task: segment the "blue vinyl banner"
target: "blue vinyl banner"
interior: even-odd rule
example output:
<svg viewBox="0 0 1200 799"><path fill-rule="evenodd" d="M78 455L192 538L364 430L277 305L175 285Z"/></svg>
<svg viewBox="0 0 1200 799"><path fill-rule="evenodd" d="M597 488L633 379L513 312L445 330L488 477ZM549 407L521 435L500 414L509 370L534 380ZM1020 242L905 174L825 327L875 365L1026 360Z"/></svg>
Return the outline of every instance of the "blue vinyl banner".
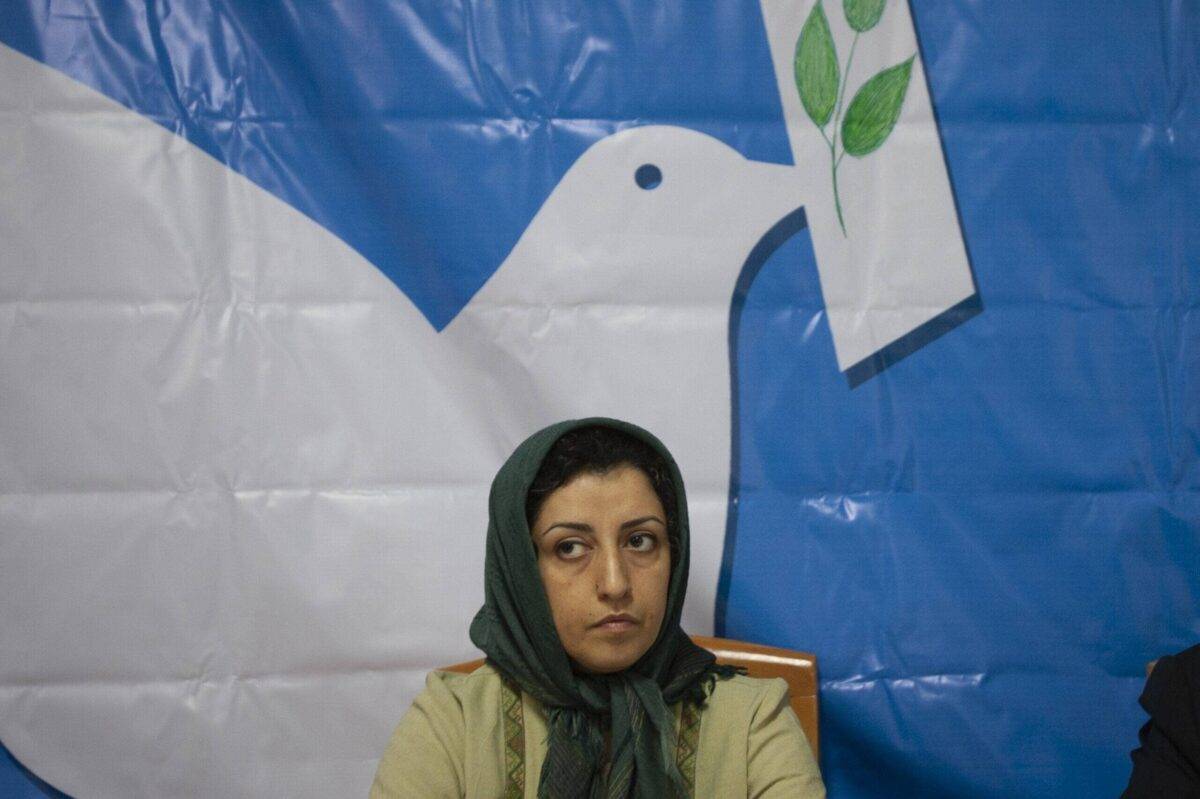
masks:
<svg viewBox="0 0 1200 799"><path fill-rule="evenodd" d="M626 417L659 433L680 459L696 529L686 628L815 654L820 672L820 764L830 797L1116 796L1127 781L1147 662L1200 641L1200 12L1195 3L764 0L669 6L652 3L136 3L24 0L0 8L0 450L0 770L3 795L364 795L389 732L431 668L473 657L465 628L481 597L487 481L516 442L550 420L599 413Z"/></svg>

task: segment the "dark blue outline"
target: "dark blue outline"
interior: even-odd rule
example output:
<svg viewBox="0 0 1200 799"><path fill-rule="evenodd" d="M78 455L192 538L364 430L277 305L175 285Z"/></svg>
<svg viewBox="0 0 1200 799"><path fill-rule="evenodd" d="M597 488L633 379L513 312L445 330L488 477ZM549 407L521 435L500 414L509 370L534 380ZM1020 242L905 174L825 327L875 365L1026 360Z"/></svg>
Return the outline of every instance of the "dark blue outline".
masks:
<svg viewBox="0 0 1200 799"><path fill-rule="evenodd" d="M43 780L29 769L6 747L0 742L0 768L6 760L13 765L16 769L29 783L27 787L31 792L39 792L49 799L72 799L69 795L62 792Z"/></svg>
<svg viewBox="0 0 1200 799"><path fill-rule="evenodd" d="M982 300L978 291L877 351L844 371L850 390L855 388L899 361L957 327L983 310Z"/></svg>
<svg viewBox="0 0 1200 799"><path fill-rule="evenodd" d="M737 506L740 493L740 446L737 344L740 326L740 318L751 287L762 268L775 251L794 235L808 226L805 209L801 207L790 213L768 230L751 251L741 269L732 296L728 329L730 376L730 481L726 529L716 599L714 627L716 635L724 636L729 583L731 579L737 523Z"/></svg>

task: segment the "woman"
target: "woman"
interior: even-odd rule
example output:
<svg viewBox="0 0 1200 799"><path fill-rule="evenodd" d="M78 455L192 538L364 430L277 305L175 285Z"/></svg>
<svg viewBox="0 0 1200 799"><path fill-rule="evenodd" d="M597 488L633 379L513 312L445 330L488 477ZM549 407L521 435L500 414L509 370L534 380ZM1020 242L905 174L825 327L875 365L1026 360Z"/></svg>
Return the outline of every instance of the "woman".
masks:
<svg viewBox="0 0 1200 799"><path fill-rule="evenodd" d="M607 418L559 422L524 441L499 471L491 487L485 571L485 603L471 625L471 639L487 656L487 664L469 675L434 672L393 735L377 772L371 796L604 797L731 796L822 797L825 790L782 680L754 680L715 664L713 656L693 643L679 626L688 572L688 524L683 482L673 459L657 438L635 426Z"/></svg>

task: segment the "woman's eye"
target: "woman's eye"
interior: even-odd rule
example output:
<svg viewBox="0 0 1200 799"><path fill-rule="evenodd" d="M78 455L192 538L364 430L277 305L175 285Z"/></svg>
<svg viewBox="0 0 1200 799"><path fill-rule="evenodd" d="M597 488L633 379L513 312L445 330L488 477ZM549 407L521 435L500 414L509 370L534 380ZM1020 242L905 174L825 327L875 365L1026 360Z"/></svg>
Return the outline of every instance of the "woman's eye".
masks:
<svg viewBox="0 0 1200 799"><path fill-rule="evenodd" d="M574 540L562 541L555 545L555 553L560 557L568 559L577 558L583 554L583 546L581 542Z"/></svg>
<svg viewBox="0 0 1200 799"><path fill-rule="evenodd" d="M628 541L629 546L637 551L646 552L652 551L657 543L657 539L653 535L646 533L636 533L631 535Z"/></svg>

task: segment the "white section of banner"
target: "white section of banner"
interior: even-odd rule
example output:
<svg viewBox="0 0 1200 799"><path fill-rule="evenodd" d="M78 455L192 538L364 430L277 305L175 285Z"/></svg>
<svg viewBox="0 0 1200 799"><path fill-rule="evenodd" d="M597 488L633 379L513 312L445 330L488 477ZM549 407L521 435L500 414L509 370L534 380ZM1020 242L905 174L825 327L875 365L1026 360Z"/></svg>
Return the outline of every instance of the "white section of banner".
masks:
<svg viewBox="0 0 1200 799"><path fill-rule="evenodd" d="M860 158L839 155L838 182L846 232L840 226L835 205L830 147L836 119L827 123L826 138L806 113L796 86L794 59L801 30L816 3L811 0L763 0L762 7L799 183L806 187L806 205L823 295L840 368L844 372L975 293L972 278L908 3L901 0L888 1L877 26L855 37L838 2L823 5L836 48L843 91L841 107L843 118L858 89L878 72L916 56L896 127L878 149ZM854 53L848 76L845 71L852 47Z"/></svg>

